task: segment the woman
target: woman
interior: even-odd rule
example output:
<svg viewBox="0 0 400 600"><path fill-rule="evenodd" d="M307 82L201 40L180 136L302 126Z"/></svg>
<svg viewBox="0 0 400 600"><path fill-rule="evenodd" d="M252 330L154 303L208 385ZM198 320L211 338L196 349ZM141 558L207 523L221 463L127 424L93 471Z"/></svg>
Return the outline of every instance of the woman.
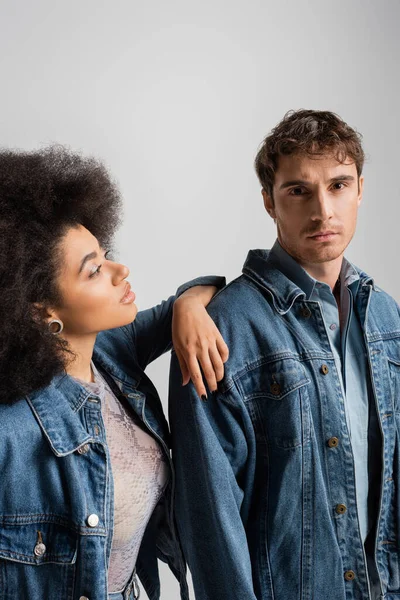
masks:
<svg viewBox="0 0 400 600"><path fill-rule="evenodd" d="M7 151L0 152L0 474L0 600L75 600L132 599L138 597L137 573L151 600L160 598L157 557L167 562L180 582L182 598L188 598L183 561L175 534L172 510L173 478L168 447L168 429L157 392L143 371L150 362L171 348L171 328L185 383L192 377L200 396L205 395L199 362L210 390L216 389L216 381L221 379L228 350L204 308L223 281L219 278L200 278L180 288L175 296L154 308L138 313L128 279L129 269L111 259L108 250L119 219L121 204L119 193L103 166L93 159L84 159L57 146L40 152L22 153Z"/></svg>

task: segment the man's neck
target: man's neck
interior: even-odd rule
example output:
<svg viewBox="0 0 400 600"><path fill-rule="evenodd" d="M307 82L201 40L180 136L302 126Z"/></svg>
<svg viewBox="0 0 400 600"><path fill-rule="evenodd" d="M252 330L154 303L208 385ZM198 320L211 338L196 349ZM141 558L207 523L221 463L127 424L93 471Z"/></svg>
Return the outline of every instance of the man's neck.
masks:
<svg viewBox="0 0 400 600"><path fill-rule="evenodd" d="M328 284L333 292L341 271L344 255L342 254L334 260L325 262L315 263L310 263L303 261L297 257L292 255L286 247L278 235L278 241L281 247L313 278L321 282Z"/></svg>
<svg viewBox="0 0 400 600"><path fill-rule="evenodd" d="M298 261L300 265L304 268L309 275L315 279L321 282L328 284L333 292L337 283L340 273L342 265L343 259L343 255L342 255L335 260L323 263L306 263Z"/></svg>

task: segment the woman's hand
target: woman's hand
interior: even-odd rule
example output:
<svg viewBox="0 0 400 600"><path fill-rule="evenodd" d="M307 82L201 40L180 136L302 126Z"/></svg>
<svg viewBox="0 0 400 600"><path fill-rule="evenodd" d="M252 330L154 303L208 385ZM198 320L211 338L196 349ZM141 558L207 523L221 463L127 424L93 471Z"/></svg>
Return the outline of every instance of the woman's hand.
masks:
<svg viewBox="0 0 400 600"><path fill-rule="evenodd" d="M219 331L205 308L215 293L217 288L210 286L197 286L182 294L174 303L172 327L172 340L182 373L182 384L186 385L191 379L198 394L203 400L208 399L201 372L202 371L210 390L214 392L217 388L217 383L224 377L224 363L228 360L229 351Z"/></svg>

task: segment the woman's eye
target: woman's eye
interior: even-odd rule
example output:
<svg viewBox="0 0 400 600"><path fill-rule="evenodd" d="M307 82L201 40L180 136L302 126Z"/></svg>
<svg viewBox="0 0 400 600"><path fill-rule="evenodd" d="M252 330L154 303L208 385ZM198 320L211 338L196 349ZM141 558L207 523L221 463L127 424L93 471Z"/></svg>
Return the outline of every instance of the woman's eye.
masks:
<svg viewBox="0 0 400 600"><path fill-rule="evenodd" d="M102 265L100 265L95 268L92 269L89 275L90 278L97 276L100 272Z"/></svg>
<svg viewBox="0 0 400 600"><path fill-rule="evenodd" d="M93 267L89 275L89 278L95 277L95 276L99 275L100 271L102 267L102 264L95 267ZM111 256L111 252L112 251L108 250L104 252L104 259L107 260L112 260Z"/></svg>

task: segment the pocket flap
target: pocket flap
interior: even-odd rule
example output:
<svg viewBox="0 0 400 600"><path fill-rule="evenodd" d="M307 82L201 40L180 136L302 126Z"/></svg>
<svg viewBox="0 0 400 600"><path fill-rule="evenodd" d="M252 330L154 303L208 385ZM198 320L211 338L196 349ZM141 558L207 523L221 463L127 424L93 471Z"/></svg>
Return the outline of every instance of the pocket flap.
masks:
<svg viewBox="0 0 400 600"><path fill-rule="evenodd" d="M294 391L310 383L303 366L297 360L290 358L285 358L269 362L259 363L254 365L247 371L246 376L242 377L240 382L244 392L245 400L254 399L258 397L266 397L275 400L281 400Z"/></svg>
<svg viewBox="0 0 400 600"><path fill-rule="evenodd" d="M71 530L59 524L46 522L26 523L20 524L15 522L5 523L3 522L0 526L0 558L37 565L49 563L57 563L70 564L75 562L76 558L78 538L78 534Z"/></svg>

